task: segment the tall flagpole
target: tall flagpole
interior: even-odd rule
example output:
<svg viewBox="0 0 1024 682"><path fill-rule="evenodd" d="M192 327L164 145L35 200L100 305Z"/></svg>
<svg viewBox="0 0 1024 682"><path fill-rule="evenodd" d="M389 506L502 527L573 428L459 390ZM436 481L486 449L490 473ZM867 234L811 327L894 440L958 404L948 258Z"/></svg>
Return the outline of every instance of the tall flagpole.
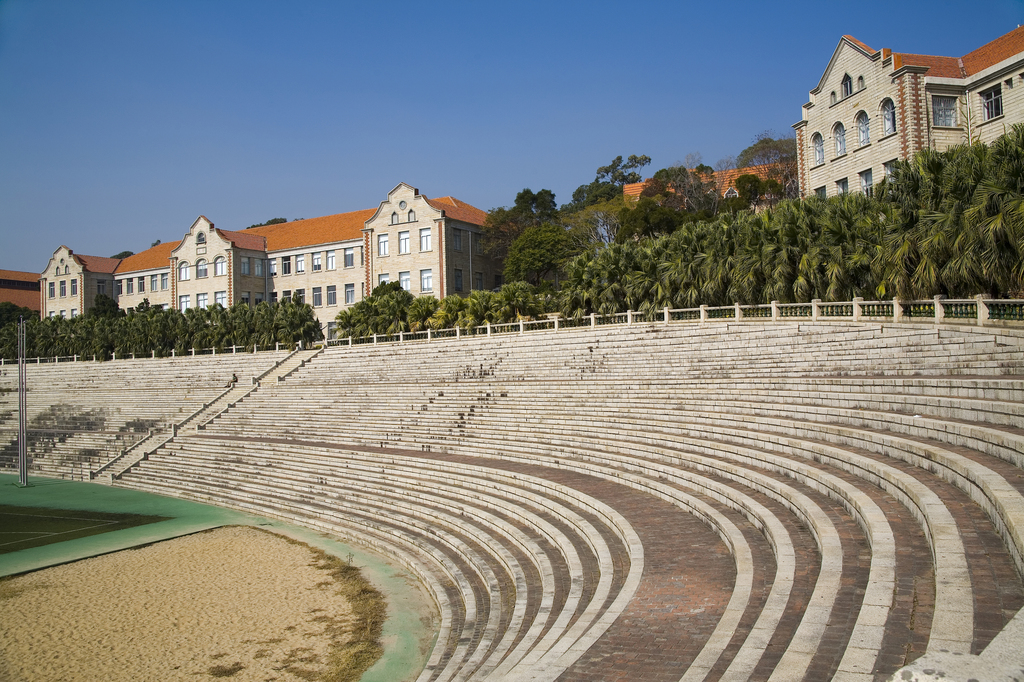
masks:
<svg viewBox="0 0 1024 682"><path fill-rule="evenodd" d="M27 376L26 353L25 320L19 317L18 330L18 361L19 383L18 395L19 403L19 427L18 444L19 466L19 486L28 487L27 442Z"/></svg>

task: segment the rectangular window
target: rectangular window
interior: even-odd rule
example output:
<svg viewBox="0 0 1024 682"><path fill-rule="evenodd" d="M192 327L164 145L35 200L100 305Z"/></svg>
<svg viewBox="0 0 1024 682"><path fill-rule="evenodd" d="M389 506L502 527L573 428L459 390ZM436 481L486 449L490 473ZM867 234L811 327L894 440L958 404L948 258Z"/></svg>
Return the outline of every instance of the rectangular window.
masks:
<svg viewBox="0 0 1024 682"><path fill-rule="evenodd" d="M277 303L278 301L278 295L276 291L272 292L270 292L270 303Z"/></svg>
<svg viewBox="0 0 1024 682"><path fill-rule="evenodd" d="M133 290L134 280L131 278L126 278L125 283L126 281L126 293L131 296L134 292ZM62 287L61 295L64 296L63 287L63 281L61 289Z"/></svg>
<svg viewBox="0 0 1024 682"><path fill-rule="evenodd" d="M226 264L226 259L222 257L218 257L214 262L214 271L215 276L225 276L227 271Z"/></svg>
<svg viewBox="0 0 1024 682"><path fill-rule="evenodd" d="M336 291L336 285L328 285L327 288L327 306L333 306L337 304Z"/></svg>
<svg viewBox="0 0 1024 682"><path fill-rule="evenodd" d="M145 277L139 277L138 280L138 293L141 293L140 294L145 292Z"/></svg>
<svg viewBox="0 0 1024 682"><path fill-rule="evenodd" d="M240 298L240 302L248 307L250 304L250 292L242 292Z"/></svg>
<svg viewBox="0 0 1024 682"><path fill-rule="evenodd" d="M160 276L160 289L165 290L169 287L169 273L162 273Z"/></svg>
<svg viewBox="0 0 1024 682"><path fill-rule="evenodd" d="M281 275L291 275L291 256L285 256L281 258Z"/></svg>
<svg viewBox="0 0 1024 682"><path fill-rule="evenodd" d="M836 184L837 194L841 195L849 192L847 177L837 181Z"/></svg>
<svg viewBox="0 0 1024 682"><path fill-rule="evenodd" d="M119 296L123 294L123 280L116 280L116 294Z"/></svg>
<svg viewBox="0 0 1024 682"><path fill-rule="evenodd" d="M257 259L253 259L254 271L254 275L258 277L263 276L263 259L255 258Z"/></svg>
<svg viewBox="0 0 1024 682"><path fill-rule="evenodd" d="M1001 88L1000 84L996 86L980 93L983 107L983 119L987 121L1003 115Z"/></svg>
<svg viewBox="0 0 1024 682"><path fill-rule="evenodd" d="M295 270L297 274L305 272L305 259L304 254L300 254L295 256Z"/></svg>
<svg viewBox="0 0 1024 682"><path fill-rule="evenodd" d="M326 266L328 270L333 270L336 268L335 251L331 250L326 252Z"/></svg>
<svg viewBox="0 0 1024 682"><path fill-rule="evenodd" d="M59 311L59 317L63 319L64 318L66 317L66 311L62 309L62 310Z"/></svg>
<svg viewBox="0 0 1024 682"><path fill-rule="evenodd" d="M354 284L350 283L345 285L345 304L350 305L354 303Z"/></svg>
<svg viewBox="0 0 1024 682"><path fill-rule="evenodd" d="M293 301L296 303L301 304L305 302L304 293L305 289L295 289L293 296Z"/></svg>
<svg viewBox="0 0 1024 682"><path fill-rule="evenodd" d="M150 291L155 293L158 289L158 275L152 275L150 278Z"/></svg>
<svg viewBox="0 0 1024 682"><path fill-rule="evenodd" d="M199 293L196 297L196 302L197 308L204 309L208 307L208 293Z"/></svg>
<svg viewBox="0 0 1024 682"><path fill-rule="evenodd" d="M460 269L455 269L453 273L453 290L459 292L463 291L463 271Z"/></svg>
<svg viewBox="0 0 1024 682"><path fill-rule="evenodd" d="M291 290L284 290L282 293L282 301L290 301L291 299L291 294L292 294Z"/></svg>
<svg viewBox="0 0 1024 682"><path fill-rule="evenodd" d="M56 290L54 282L49 282L48 285L48 294L49 298L54 298L55 296L55 290Z"/></svg>
<svg viewBox="0 0 1024 682"><path fill-rule="evenodd" d="M189 309L190 303L190 295L180 295L179 297L178 306L179 310L184 311Z"/></svg>
<svg viewBox="0 0 1024 682"><path fill-rule="evenodd" d="M815 190L815 194L820 198L824 199L827 195L826 187L822 186L824 187L820 187Z"/></svg>
<svg viewBox="0 0 1024 682"><path fill-rule="evenodd" d="M894 160L883 163L883 167L886 179L891 178L895 168L896 160Z"/></svg>
<svg viewBox="0 0 1024 682"><path fill-rule="evenodd" d="M867 196L871 196L873 190L872 169L867 169L859 174L861 186L861 191Z"/></svg>
<svg viewBox="0 0 1024 682"><path fill-rule="evenodd" d="M389 256L389 235L385 234L380 234L382 235L378 235L378 256Z"/></svg>
<svg viewBox="0 0 1024 682"><path fill-rule="evenodd" d="M327 327L327 339L332 340L336 338L337 330L337 322L328 322Z"/></svg>
<svg viewBox="0 0 1024 682"><path fill-rule="evenodd" d="M70 281L71 286L70 287L71 292L71 296L78 296L78 282L76 278Z"/></svg>
<svg viewBox="0 0 1024 682"><path fill-rule="evenodd" d="M71 308L70 311L70 317L73 318L77 317L77 308Z"/></svg>
<svg viewBox="0 0 1024 682"><path fill-rule="evenodd" d="M483 281L484 281L482 272L476 272L474 276L474 289L479 290L483 290Z"/></svg>
<svg viewBox="0 0 1024 682"><path fill-rule="evenodd" d="M344 251L344 267L349 268L354 267L354 248L345 248Z"/></svg>
<svg viewBox="0 0 1024 682"><path fill-rule="evenodd" d="M432 291L432 269L423 269L420 272L421 283L420 281L420 290L423 292Z"/></svg>
<svg viewBox="0 0 1024 682"><path fill-rule="evenodd" d="M62 280L59 284L60 297L64 297L67 295L66 290L67 284L66 280ZM131 292L129 286L129 294Z"/></svg>
<svg viewBox="0 0 1024 682"><path fill-rule="evenodd" d="M317 252L312 254L312 271L317 272L322 270L322 253Z"/></svg>
<svg viewBox="0 0 1024 682"><path fill-rule="evenodd" d="M410 252L410 237L408 231L403 231L398 233L399 249L399 254L406 254Z"/></svg>
<svg viewBox="0 0 1024 682"><path fill-rule="evenodd" d="M386 284L390 282L389 273L383 273L378 275L378 286L382 284Z"/></svg>
<svg viewBox="0 0 1024 682"><path fill-rule="evenodd" d="M420 231L420 251L430 251L432 247L431 246L431 228L421 228Z"/></svg>
<svg viewBox="0 0 1024 682"><path fill-rule="evenodd" d="M409 271L404 271L399 273L399 281L401 288L407 291L411 291L411 277Z"/></svg>
<svg viewBox="0 0 1024 682"><path fill-rule="evenodd" d="M314 287L312 290L312 305L315 307L319 307L323 305L322 300L322 287Z"/></svg>
<svg viewBox="0 0 1024 682"><path fill-rule="evenodd" d="M250 261L248 257L240 257L240 271L241 275L250 275Z"/></svg>
<svg viewBox="0 0 1024 682"><path fill-rule="evenodd" d="M932 99L933 119L933 125L943 127L954 127L956 124L956 108L957 98L953 96L947 96L933 95Z"/></svg>
<svg viewBox="0 0 1024 682"><path fill-rule="evenodd" d="M227 291L219 291L215 293L215 303L223 307L227 307L228 304L227 299Z"/></svg>
<svg viewBox="0 0 1024 682"><path fill-rule="evenodd" d="M277 273L277 259L275 258L273 259L268 259L268 273L270 277L275 277Z"/></svg>
<svg viewBox="0 0 1024 682"><path fill-rule="evenodd" d="M482 243L480 235L471 235L471 239L473 242L473 250L475 254L480 255L483 251L482 247Z"/></svg>
<svg viewBox="0 0 1024 682"><path fill-rule="evenodd" d="M260 303L264 302L264 297L262 293L255 293L254 296L254 303L255 305L259 305Z"/></svg>
<svg viewBox="0 0 1024 682"><path fill-rule="evenodd" d="M499 288L503 286L503 274L494 274L494 280L495 288Z"/></svg>
<svg viewBox="0 0 1024 682"><path fill-rule="evenodd" d="M453 234L452 244L455 251L463 251L463 230L454 227L452 235Z"/></svg>
<svg viewBox="0 0 1024 682"><path fill-rule="evenodd" d="M105 280L97 280L97 294L101 294L105 295L106 291L106 284ZM51 293L50 297L53 297L52 291L53 283L50 284L51 289Z"/></svg>

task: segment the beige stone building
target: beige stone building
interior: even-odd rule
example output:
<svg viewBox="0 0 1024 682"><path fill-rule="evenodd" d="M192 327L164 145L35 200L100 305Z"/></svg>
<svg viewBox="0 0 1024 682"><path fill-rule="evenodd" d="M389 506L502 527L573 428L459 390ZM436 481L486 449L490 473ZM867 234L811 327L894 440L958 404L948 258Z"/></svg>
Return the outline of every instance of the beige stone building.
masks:
<svg viewBox="0 0 1024 682"><path fill-rule="evenodd" d="M940 150L975 139L989 144L1016 123L1024 122L1024 27L1020 27L959 58L893 52L889 49L876 50L850 36L843 36L816 87L810 91L810 99L803 107L803 119L795 124L801 197L813 194L828 196L857 191L870 193L875 183L885 176L893 161L911 158L915 152L928 147Z"/></svg>
<svg viewBox="0 0 1024 682"><path fill-rule="evenodd" d="M104 294L117 300L114 273L121 260L110 258L75 254L69 247L63 245L54 251L45 269L40 276L41 317L76 317L91 308L98 294Z"/></svg>
<svg viewBox="0 0 1024 682"><path fill-rule="evenodd" d="M198 218L180 240L161 244L122 260L101 259L109 280L105 290L125 310L148 300L150 304L182 310L219 305L250 304L295 299L312 305L323 328L329 335L337 312L360 301L378 284L394 280L415 295L445 296L500 286L502 263L483 254L481 228L487 213L452 197L429 199L404 182L393 189L376 208L237 231L219 230L205 215ZM53 257L70 261L70 251L63 247ZM70 310L62 298L55 298L53 309ZM75 314L91 306L92 300L78 302ZM57 265L52 259L47 272L54 272Z"/></svg>

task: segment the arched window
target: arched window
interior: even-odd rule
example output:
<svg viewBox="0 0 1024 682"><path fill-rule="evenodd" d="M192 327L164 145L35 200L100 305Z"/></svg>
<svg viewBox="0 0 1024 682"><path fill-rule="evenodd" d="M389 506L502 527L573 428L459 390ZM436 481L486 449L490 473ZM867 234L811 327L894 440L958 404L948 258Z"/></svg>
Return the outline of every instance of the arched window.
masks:
<svg viewBox="0 0 1024 682"><path fill-rule="evenodd" d="M883 131L883 135L889 135L896 132L896 122L894 102L887 97L881 104L881 108Z"/></svg>
<svg viewBox="0 0 1024 682"><path fill-rule="evenodd" d="M55 275L58 276L61 274L60 270L60 266L57 266L55 270Z"/></svg>
<svg viewBox="0 0 1024 682"><path fill-rule="evenodd" d="M837 157L846 154L846 149L845 128L842 123L837 123L833 129L833 133L835 144L835 153Z"/></svg>
<svg viewBox="0 0 1024 682"><path fill-rule="evenodd" d="M398 212L393 212L391 216L391 223L392 225L400 223L399 222L399 217L397 213Z"/></svg>
<svg viewBox="0 0 1024 682"><path fill-rule="evenodd" d="M870 143L870 124L868 115L863 110L857 114L856 120L858 132L858 141L860 146L866 145Z"/></svg>
<svg viewBox="0 0 1024 682"><path fill-rule="evenodd" d="M204 259L198 259L196 265L196 274L197 278L203 278L208 276L207 268L207 261Z"/></svg>
<svg viewBox="0 0 1024 682"><path fill-rule="evenodd" d="M189 276L190 268L188 262L183 261L178 264L178 281L185 281L189 280Z"/></svg>
<svg viewBox="0 0 1024 682"><path fill-rule="evenodd" d="M853 83L851 78L849 74L845 74L843 78L841 83L842 91L842 97L845 98L851 96L853 93Z"/></svg>
<svg viewBox="0 0 1024 682"><path fill-rule="evenodd" d="M832 105L836 104L837 100L837 96L835 91L832 91L830 95L830 102Z"/></svg>
<svg viewBox="0 0 1024 682"><path fill-rule="evenodd" d="M865 82L863 76L859 76L857 80L857 87L858 91L863 90L865 86Z"/></svg>
<svg viewBox="0 0 1024 682"><path fill-rule="evenodd" d="M222 256L216 258L214 264L214 276L221 276L226 275L226 259Z"/></svg>
<svg viewBox="0 0 1024 682"><path fill-rule="evenodd" d="M64 270L64 274L69 274L69 266L65 265Z"/></svg>
<svg viewBox="0 0 1024 682"><path fill-rule="evenodd" d="M414 211L414 210L409 209L407 216L407 220L410 222L415 222L416 220L416 215Z"/></svg>
<svg viewBox="0 0 1024 682"><path fill-rule="evenodd" d="M204 233L203 232L199 232L196 236L196 243L199 244L205 244L206 242L206 237Z"/></svg>
<svg viewBox="0 0 1024 682"><path fill-rule="evenodd" d="M820 165L825 162L823 136L819 133L815 133L812 137L812 141L814 157L814 165Z"/></svg>

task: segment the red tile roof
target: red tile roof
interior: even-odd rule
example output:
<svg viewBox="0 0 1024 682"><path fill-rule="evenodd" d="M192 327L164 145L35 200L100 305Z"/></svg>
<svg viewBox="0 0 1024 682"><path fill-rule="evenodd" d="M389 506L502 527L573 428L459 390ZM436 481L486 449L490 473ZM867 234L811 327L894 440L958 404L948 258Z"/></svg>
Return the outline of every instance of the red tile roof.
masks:
<svg viewBox="0 0 1024 682"><path fill-rule="evenodd" d="M732 187L739 176L747 174L755 175L764 180L769 178L772 166L768 164L714 172L715 179L721 193ZM626 184L623 188L623 194L628 197L639 197L651 179L642 182Z"/></svg>
<svg viewBox="0 0 1024 682"><path fill-rule="evenodd" d="M850 35L844 35L843 37L863 50L869 54L875 54L876 50L875 50L868 46L866 44Z"/></svg>
<svg viewBox="0 0 1024 682"><path fill-rule="evenodd" d="M37 290L13 289L0 286L0 302L10 302L17 306L30 308L38 313L41 309L40 292Z"/></svg>
<svg viewBox="0 0 1024 682"><path fill-rule="evenodd" d="M235 247L249 250L262 251L266 250L267 246L267 241L265 236L246 231L232 231L215 229L218 234L232 242Z"/></svg>
<svg viewBox="0 0 1024 682"><path fill-rule="evenodd" d="M265 238L266 249L270 251L316 245L361 238L365 222L376 213L376 208L357 211L254 228L233 234L251 235Z"/></svg>
<svg viewBox="0 0 1024 682"><path fill-rule="evenodd" d="M106 273L111 274L115 272L121 261L120 259L92 256L73 254L74 258L89 271L95 273Z"/></svg>
<svg viewBox="0 0 1024 682"><path fill-rule="evenodd" d="M1024 51L1024 25L982 46L962 57L962 63L968 75L974 75L993 65Z"/></svg>
<svg viewBox="0 0 1024 682"><path fill-rule="evenodd" d="M432 199L424 197L429 205L436 209L444 211L445 215L450 218L475 225L483 225L488 214L484 211L450 196Z"/></svg>
<svg viewBox="0 0 1024 682"><path fill-rule="evenodd" d="M962 78L966 75L961 68L958 58L904 53L893 53L893 66L894 70L907 66L914 66L927 67L929 76L949 78Z"/></svg>
<svg viewBox="0 0 1024 682"><path fill-rule="evenodd" d="M162 243L122 260L117 268L116 273L133 272L158 268L169 267L169 260L171 252L180 242L175 241Z"/></svg>
<svg viewBox="0 0 1024 682"><path fill-rule="evenodd" d="M38 283L40 276L38 273L34 273L19 271L4 270L0 269L0 280L4 279Z"/></svg>

